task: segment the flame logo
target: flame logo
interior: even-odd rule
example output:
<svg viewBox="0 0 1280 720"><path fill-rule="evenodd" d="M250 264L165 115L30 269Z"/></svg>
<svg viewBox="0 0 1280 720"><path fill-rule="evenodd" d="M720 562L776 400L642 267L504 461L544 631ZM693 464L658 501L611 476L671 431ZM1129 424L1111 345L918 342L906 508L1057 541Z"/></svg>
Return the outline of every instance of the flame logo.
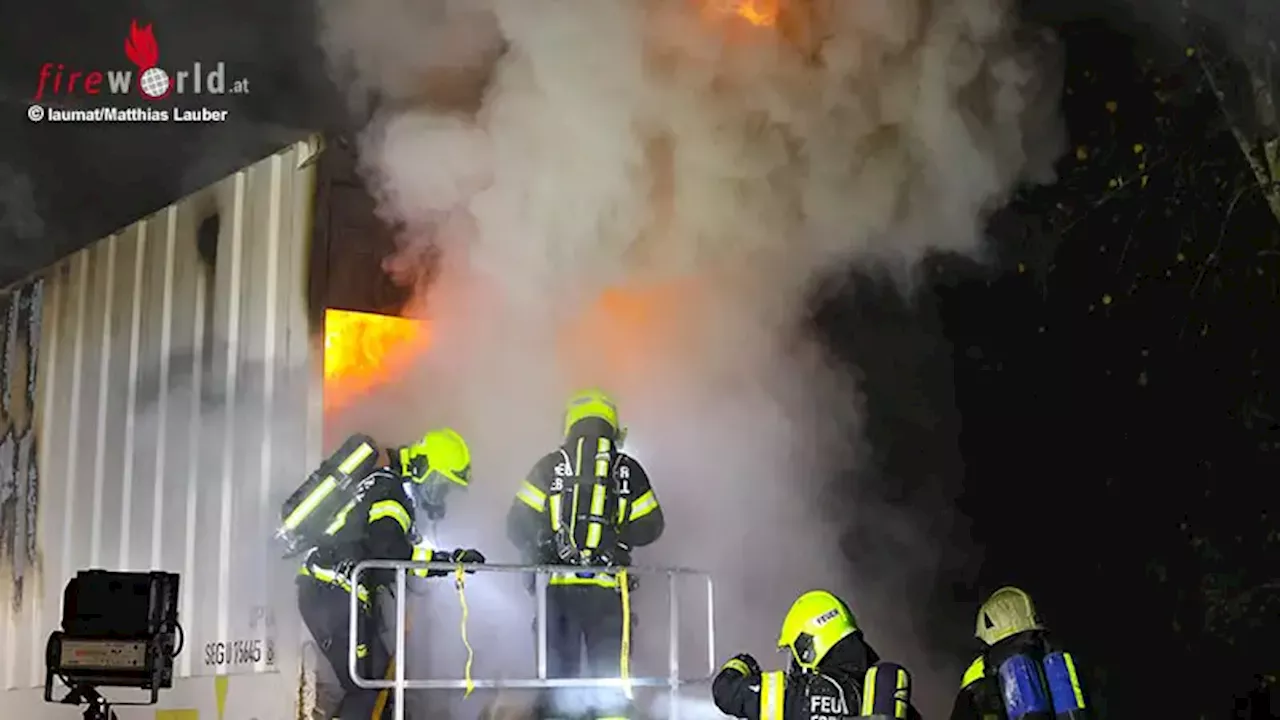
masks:
<svg viewBox="0 0 1280 720"><path fill-rule="evenodd" d="M145 71L156 66L158 59L158 47L150 24L139 28L136 19L131 21L130 33L125 42L125 52L127 56L140 70Z"/></svg>
<svg viewBox="0 0 1280 720"><path fill-rule="evenodd" d="M131 21L130 32L125 42L125 54L140 70L138 77L138 89L143 97L150 100L157 100L168 96L172 90L173 84L165 71L157 67L158 55L158 47L150 24L140 27L136 19Z"/></svg>

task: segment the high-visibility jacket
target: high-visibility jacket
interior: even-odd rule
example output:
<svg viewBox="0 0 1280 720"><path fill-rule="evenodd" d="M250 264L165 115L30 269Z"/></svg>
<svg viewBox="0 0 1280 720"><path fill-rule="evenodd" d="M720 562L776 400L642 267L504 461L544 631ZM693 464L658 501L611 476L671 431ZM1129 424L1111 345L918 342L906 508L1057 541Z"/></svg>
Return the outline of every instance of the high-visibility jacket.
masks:
<svg viewBox="0 0 1280 720"><path fill-rule="evenodd" d="M376 480L365 494L342 511L325 531L327 542L309 551L299 571L300 575L336 585L350 592L352 581L350 571L361 561L373 559L431 561L433 552L427 547L415 544L414 506L399 476L385 468L373 471ZM359 579L361 601L368 602L370 589L394 583L394 572L389 570L370 570Z"/></svg>
<svg viewBox="0 0 1280 720"><path fill-rule="evenodd" d="M645 471L635 459L617 450L608 436L586 434L569 437L562 446L539 460L522 483L509 511L507 525L508 537L530 559L539 563L560 564L558 557L547 549L551 540L558 532L587 558L625 551L652 543L660 537L665 527L662 509ZM557 574L548 579L551 584L617 587L617 578L612 574L585 570L578 573Z"/></svg>
<svg viewBox="0 0 1280 720"><path fill-rule="evenodd" d="M836 645L815 672L779 671L753 673L746 663L736 658L727 662L713 681L712 692L714 703L725 714L747 720L850 720L854 718L874 717L884 720L918 720L919 716L910 701L910 678L905 668L894 663L880 662L874 652L859 637L850 636Z"/></svg>

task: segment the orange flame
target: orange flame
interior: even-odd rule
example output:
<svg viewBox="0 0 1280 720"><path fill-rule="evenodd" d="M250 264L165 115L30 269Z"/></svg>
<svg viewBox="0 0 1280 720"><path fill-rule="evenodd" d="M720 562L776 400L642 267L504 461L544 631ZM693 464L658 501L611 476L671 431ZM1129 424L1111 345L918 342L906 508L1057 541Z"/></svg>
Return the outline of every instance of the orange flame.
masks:
<svg viewBox="0 0 1280 720"><path fill-rule="evenodd" d="M776 25L780 10L780 0L702 0L702 6L705 13L721 17L736 16L757 27L772 27Z"/></svg>
<svg viewBox="0 0 1280 720"><path fill-rule="evenodd" d="M642 376L664 349L687 344L693 340L682 336L689 307L698 302L697 293L703 288L695 281L683 280L671 282L614 288L604 292L559 336L560 360L567 363L576 377L608 384ZM380 314L334 309L325 310L323 406L327 413L346 407L362 395L404 374L414 359L430 348L433 338L430 322Z"/></svg>
<svg viewBox="0 0 1280 720"><path fill-rule="evenodd" d="M431 337L429 324L421 321L379 314L333 309L327 309L325 313L324 362L324 406L327 411L346 405L357 396L402 373L414 356L429 346Z"/></svg>
<svg viewBox="0 0 1280 720"><path fill-rule="evenodd" d="M561 336L562 361L570 366L574 375L585 381L610 383L644 376L660 358L660 354L672 348L689 344L693 339L685 336L689 310L698 300L697 293L702 289L696 282L685 279L670 282L612 288L604 292Z"/></svg>
<svg viewBox="0 0 1280 720"><path fill-rule="evenodd" d="M156 66L158 59L158 47L150 24L139 27L136 19L131 21L130 33L125 42L125 53L132 63L144 71Z"/></svg>

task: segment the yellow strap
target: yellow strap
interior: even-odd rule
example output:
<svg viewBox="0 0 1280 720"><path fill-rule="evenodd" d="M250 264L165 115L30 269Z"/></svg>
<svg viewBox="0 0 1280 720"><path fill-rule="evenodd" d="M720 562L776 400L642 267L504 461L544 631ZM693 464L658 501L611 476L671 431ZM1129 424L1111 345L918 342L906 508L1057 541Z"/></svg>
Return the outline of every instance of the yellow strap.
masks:
<svg viewBox="0 0 1280 720"><path fill-rule="evenodd" d="M620 673L623 685L624 696L629 700L633 700L633 693L630 680L629 665L629 653L631 629L629 586L627 571L625 569L619 571L617 576L619 581L623 617L620 659Z"/></svg>
<svg viewBox="0 0 1280 720"><path fill-rule="evenodd" d="M305 564L299 568L299 575L310 577L318 581L335 585L347 592L351 593L351 584L346 577L334 571L318 567L309 568ZM367 588L362 583L358 589L358 597L361 603L369 605L370 599Z"/></svg>
<svg viewBox="0 0 1280 720"><path fill-rule="evenodd" d="M464 676L466 687L464 698L469 696L474 691L474 683L472 677L472 668L474 656L473 649L469 642L467 631L467 626L469 611L465 596L464 583L464 565L460 563L456 566L455 577L455 585L458 595L461 609L460 632L463 643L467 651L467 659L464 669Z"/></svg>
<svg viewBox="0 0 1280 720"><path fill-rule="evenodd" d="M573 574L566 574L556 573L549 578L549 584L557 586L566 585L572 585L577 586L586 585L607 588L616 588L618 584L617 576L604 573L592 573L591 577L583 578Z"/></svg>
<svg viewBox="0 0 1280 720"><path fill-rule="evenodd" d="M391 689L383 689L379 691L372 715L372 720L380 720L382 716L390 696ZM395 676L396 658L393 656L390 661L384 679L389 681L394 680ZM405 622L405 632L410 633L412 629L412 616L406 613Z"/></svg>

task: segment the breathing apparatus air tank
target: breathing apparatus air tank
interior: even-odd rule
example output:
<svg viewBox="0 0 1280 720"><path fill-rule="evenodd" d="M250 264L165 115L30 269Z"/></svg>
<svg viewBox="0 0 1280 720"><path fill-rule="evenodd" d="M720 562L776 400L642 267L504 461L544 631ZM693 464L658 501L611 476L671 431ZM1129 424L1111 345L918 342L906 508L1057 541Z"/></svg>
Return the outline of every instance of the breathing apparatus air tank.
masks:
<svg viewBox="0 0 1280 720"><path fill-rule="evenodd" d="M1074 660L1069 652L1055 651L1047 654L1043 661L1043 666L1053 705L1056 720L1083 720L1087 717L1085 697L1077 673Z"/></svg>
<svg viewBox="0 0 1280 720"><path fill-rule="evenodd" d="M1015 654L1000 663L997 674L1001 694L1009 720L1049 720L1053 717L1052 702L1040 663L1034 658L1026 654Z"/></svg>
<svg viewBox="0 0 1280 720"><path fill-rule="evenodd" d="M284 558L293 557L321 543L329 527L344 509L357 502L368 486L366 480L377 466L380 451L373 440L363 435L357 434L350 437L336 452L323 462L289 498L281 507L281 523L274 536L284 547Z"/></svg>

